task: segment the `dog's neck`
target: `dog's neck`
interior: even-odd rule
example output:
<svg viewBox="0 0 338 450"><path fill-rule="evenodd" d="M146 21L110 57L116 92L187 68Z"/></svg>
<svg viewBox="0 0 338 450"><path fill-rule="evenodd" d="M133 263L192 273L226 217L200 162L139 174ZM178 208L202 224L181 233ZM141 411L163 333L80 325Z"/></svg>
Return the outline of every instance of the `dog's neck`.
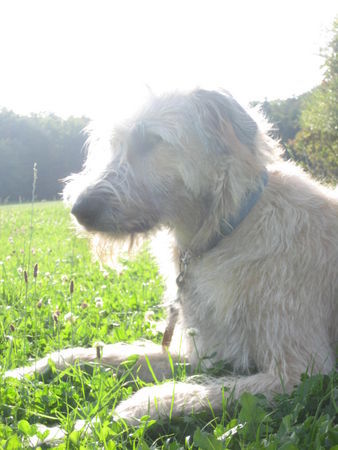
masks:
<svg viewBox="0 0 338 450"><path fill-rule="evenodd" d="M231 213L226 217L221 215L215 224L213 218L209 217L207 212L207 217L202 219L203 214L196 213L196 217L191 217L191 223L186 226L184 230L180 230L176 229L176 238L179 250L182 255L188 252L193 256L199 256L217 246L220 241L225 237L231 235L245 219L260 199L265 187L268 182L268 174L265 169L258 178L254 188L246 190L238 207L235 213Z"/></svg>
<svg viewBox="0 0 338 450"><path fill-rule="evenodd" d="M268 182L268 175L267 171L263 171L261 175L261 181L256 189L248 191L242 201L239 209L235 215L230 215L227 220L221 218L220 225L221 238L230 235L240 224L244 220L261 197L263 191Z"/></svg>
<svg viewBox="0 0 338 450"><path fill-rule="evenodd" d="M224 217L219 220L218 228L208 240L204 242L198 242L199 230L197 233L185 247L178 241L179 259L179 272L176 281L178 289L178 295L175 301L171 305L169 309L168 322L163 336L162 345L164 349L169 348L177 320L178 316L178 309L177 305L181 300L181 291L185 283L186 275L192 258L200 257L206 252L216 247L221 240L227 236L231 235L235 230L245 219L252 209L260 199L263 191L268 181L268 174L265 170L261 175L261 177L255 188L247 191L238 209L236 214L230 215L226 220Z"/></svg>

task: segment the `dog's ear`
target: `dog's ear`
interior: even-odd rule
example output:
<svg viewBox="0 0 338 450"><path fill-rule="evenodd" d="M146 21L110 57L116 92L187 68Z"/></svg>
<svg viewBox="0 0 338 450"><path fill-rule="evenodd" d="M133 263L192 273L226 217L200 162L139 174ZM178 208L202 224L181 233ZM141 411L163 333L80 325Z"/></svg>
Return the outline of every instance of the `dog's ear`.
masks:
<svg viewBox="0 0 338 450"><path fill-rule="evenodd" d="M135 124L132 129L129 136L129 141L128 143L129 151L135 153L140 154L144 154L150 151L157 145L162 141L162 137L152 132L149 132L143 122L138 122L140 123Z"/></svg>
<svg viewBox="0 0 338 450"><path fill-rule="evenodd" d="M256 123L245 110L229 93L225 92L210 91L199 89L192 93L197 102L195 102L200 116L199 120L199 124L205 132L209 139L210 143L213 147L220 147L225 149L229 146L226 139L230 125L234 132L236 138L243 144L254 151L255 147L255 139L258 127Z"/></svg>

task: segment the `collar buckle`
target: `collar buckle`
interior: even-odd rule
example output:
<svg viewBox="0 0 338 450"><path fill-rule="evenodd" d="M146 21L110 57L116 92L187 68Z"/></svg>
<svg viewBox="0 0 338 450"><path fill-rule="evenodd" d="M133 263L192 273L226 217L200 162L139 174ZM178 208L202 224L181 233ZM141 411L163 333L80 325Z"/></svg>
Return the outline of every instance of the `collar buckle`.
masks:
<svg viewBox="0 0 338 450"><path fill-rule="evenodd" d="M186 274L186 272L192 257L190 250L184 250L186 251L182 252L181 251L179 264L180 272L176 279L176 283L179 288L182 288Z"/></svg>

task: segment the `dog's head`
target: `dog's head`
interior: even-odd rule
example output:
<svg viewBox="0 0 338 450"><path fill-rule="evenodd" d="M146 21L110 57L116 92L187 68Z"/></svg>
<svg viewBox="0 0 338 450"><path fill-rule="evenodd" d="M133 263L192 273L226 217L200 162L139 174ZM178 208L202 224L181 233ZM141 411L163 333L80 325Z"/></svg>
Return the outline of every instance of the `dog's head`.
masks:
<svg viewBox="0 0 338 450"><path fill-rule="evenodd" d="M91 148L84 173L74 177L66 187L66 196L75 191L80 179L84 186L73 201L72 212L80 224L90 231L119 236L146 232L161 224L177 228L183 220L188 225L197 228L212 208L220 207L219 197L229 210L235 208L250 183L254 183L267 161L267 154L258 143L258 128L256 122L229 94L215 91L196 90L187 94L177 93L151 99L144 109L128 122L115 130L111 142L111 155L103 170L86 184L87 174L91 172L90 161L95 161L95 147Z"/></svg>

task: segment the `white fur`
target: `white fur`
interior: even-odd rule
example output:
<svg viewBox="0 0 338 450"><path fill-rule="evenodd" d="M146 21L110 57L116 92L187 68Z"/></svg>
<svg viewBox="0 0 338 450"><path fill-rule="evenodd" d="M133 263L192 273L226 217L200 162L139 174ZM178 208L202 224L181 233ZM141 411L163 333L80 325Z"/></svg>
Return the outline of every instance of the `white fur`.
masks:
<svg viewBox="0 0 338 450"><path fill-rule="evenodd" d="M87 165L83 174L72 178L66 190L73 203L85 198L89 201L106 197L105 205L85 227L107 248L110 241L137 234L147 217L153 217L148 230L164 227L170 228L173 239L174 264L168 267L169 258L163 258L162 239L154 246L168 280L168 299L177 296L175 280L178 273L179 253L189 249L193 255L187 269L180 295L180 316L170 350L175 361L183 357L195 368L200 366L205 369L221 362L231 363L234 376L209 377L202 383L194 383L194 378L183 383L170 382L142 389L116 407L115 414L133 425L146 413L153 418L183 415L212 408L216 411L222 407L222 396L232 392L236 398L243 392L263 393L269 397L283 390L289 391L298 383L303 372L328 373L334 368L337 337L338 194L314 181L292 162L286 162L279 157L279 145L258 129L250 118L228 94L196 90L186 94L177 93L152 100L139 115L116 130L112 143L114 150L110 162L99 176L86 178L95 148L91 148ZM130 354L139 354L138 368L145 379L151 379L146 360L147 355L157 377L162 380L172 376L167 354L159 345L137 343L133 345L114 344L103 348L102 362L117 366ZM260 199L245 219L229 236L221 237L220 223L238 212L247 192L257 189L261 181L260 175L264 169L269 172L269 180ZM20 377L27 373L47 370L49 357L61 368L75 361L93 361L96 357L95 349L67 349L45 358L33 366L8 372L8 376Z"/></svg>

